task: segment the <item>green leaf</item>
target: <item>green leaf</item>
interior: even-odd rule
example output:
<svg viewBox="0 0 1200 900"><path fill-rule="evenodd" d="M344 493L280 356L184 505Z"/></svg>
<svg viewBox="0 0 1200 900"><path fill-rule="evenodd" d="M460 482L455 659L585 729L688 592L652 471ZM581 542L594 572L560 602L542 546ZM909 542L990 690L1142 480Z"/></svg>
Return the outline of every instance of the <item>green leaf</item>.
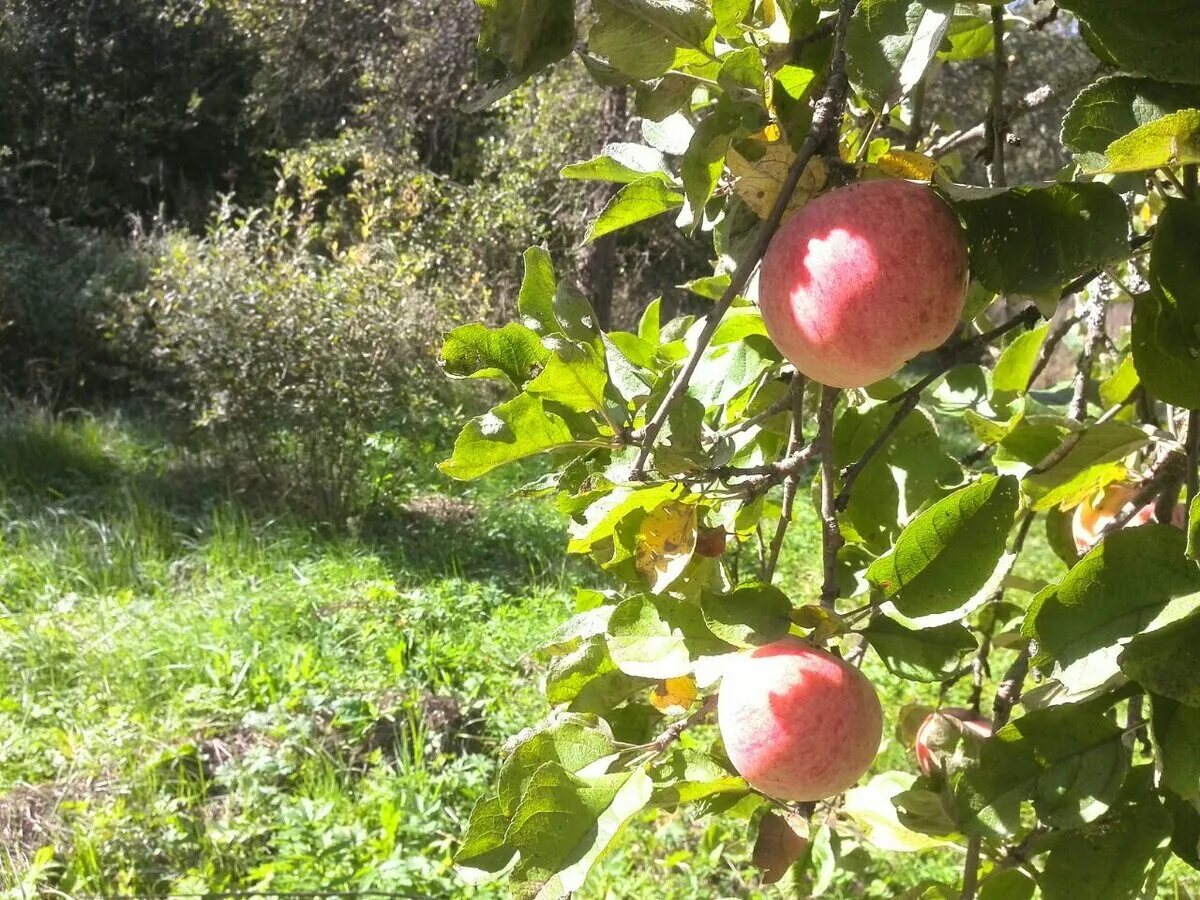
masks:
<svg viewBox="0 0 1200 900"><path fill-rule="evenodd" d="M1192 596L1200 590L1200 569L1183 558L1184 538L1179 530L1167 525L1150 525L1111 533L1057 583L1042 590L1032 600L1021 632L1037 641L1038 652L1032 663L1040 667L1054 660L1060 670L1055 677L1080 690L1101 687L1118 674L1119 642L1140 633L1168 610L1186 609L1198 600Z"/></svg>
<svg viewBox="0 0 1200 900"><path fill-rule="evenodd" d="M1154 291L1135 298L1133 329L1133 353L1138 370L1147 389L1158 398L1174 405L1194 409L1200 407L1200 256L1195 250L1200 244L1200 206L1183 200L1168 199L1158 221L1151 252L1150 273Z"/></svg>
<svg viewBox="0 0 1200 900"><path fill-rule="evenodd" d="M854 12L846 39L847 73L851 81L876 109L905 95L923 76L949 26L954 5L950 0L862 0Z"/></svg>
<svg viewBox="0 0 1200 900"><path fill-rule="evenodd" d="M1200 707L1200 643L1200 616L1192 615L1181 619L1152 632L1135 637L1125 648L1119 658L1120 667L1128 676L1155 693L1193 707Z"/></svg>
<svg viewBox="0 0 1200 900"><path fill-rule="evenodd" d="M1169 81L1200 83L1200 8L1191 0L1066 0L1058 4L1064 10L1075 13L1089 28L1093 39L1106 54L1122 68Z"/></svg>
<svg viewBox="0 0 1200 900"><path fill-rule="evenodd" d="M1002 293L1044 295L1057 291L1075 276L1129 256L1127 216L1125 206L1112 187L1097 183L1064 183L1043 187L1020 187L971 199L957 199L952 203L966 224L972 274L989 289Z"/></svg>
<svg viewBox="0 0 1200 900"><path fill-rule="evenodd" d="M714 22L708 5L694 0L595 0L593 8L600 18L589 33L588 44L590 52L606 56L613 67L632 78L647 79L661 75L677 64L680 49L710 50Z"/></svg>
<svg viewBox="0 0 1200 900"><path fill-rule="evenodd" d="M1200 106L1200 87L1160 82L1153 79L1122 75L1103 78L1083 89L1073 102L1063 121L1061 138L1064 145L1073 152L1080 166L1090 172L1117 171L1108 155L1110 145L1178 110ZM1155 163L1146 168L1151 168L1164 163Z"/></svg>
<svg viewBox="0 0 1200 900"><path fill-rule="evenodd" d="M1136 805L1122 807L1106 818L1075 830L1055 833L1045 842L1048 852L1039 883L1044 900L1078 900L1083 897L1121 900L1154 895L1142 893L1143 886L1168 845L1172 829L1172 819L1160 801L1151 795L1145 795Z"/></svg>
<svg viewBox="0 0 1200 900"><path fill-rule="evenodd" d="M559 324L553 308L556 289L556 281L552 262L548 251L540 247L530 247L523 253L524 273L518 297L518 310L528 328L543 336L559 330Z"/></svg>
<svg viewBox="0 0 1200 900"><path fill-rule="evenodd" d="M626 823L649 802L653 786L645 770L588 778L574 776L555 763L547 761L533 776L512 819L505 841L521 853L512 875L522 895L543 898L564 898L580 888L592 866L608 848Z"/></svg>
<svg viewBox="0 0 1200 900"><path fill-rule="evenodd" d="M476 0L482 12L478 45L480 76L491 83L483 98L468 107L472 112L481 109L518 87L531 75L566 56L571 50L575 42L574 0Z"/></svg>
<svg viewBox="0 0 1200 900"><path fill-rule="evenodd" d="M604 635L589 637L573 652L554 658L546 675L545 692L547 700L551 705L566 704L570 711L582 713L605 713L633 694L653 683L649 680L637 679L620 671L609 655Z"/></svg>
<svg viewBox="0 0 1200 900"><path fill-rule="evenodd" d="M612 755L617 749L608 735L590 726L583 717L573 717L560 721L552 721L534 730L517 746L501 768L497 788L500 810L510 818L517 808L529 780L540 767L548 762L553 762L568 772L576 773Z"/></svg>
<svg viewBox="0 0 1200 900"><path fill-rule="evenodd" d="M564 418L546 407L541 399L524 393L467 422L457 438L451 457L437 465L444 474L459 480L472 480L500 466L546 451L570 445L576 438Z"/></svg>
<svg viewBox="0 0 1200 900"><path fill-rule="evenodd" d="M1017 481L1010 477L985 476L977 482L942 499L916 517L901 533L891 553L873 562L867 570L867 577L873 587L892 600L901 614L909 619L947 613L958 609L984 586L1004 552L1005 544L1019 501Z"/></svg>
<svg viewBox="0 0 1200 900"><path fill-rule="evenodd" d="M554 350L540 373L526 387L527 393L562 405L577 412L606 411L605 390L608 384L608 374L605 361L589 344L579 345L564 341L550 339Z"/></svg>
<svg viewBox="0 0 1200 900"><path fill-rule="evenodd" d="M732 652L733 647L718 638L709 630L699 607L694 603L662 597L640 596L626 600L618 606L609 623L608 636L609 653L619 668L628 674L647 678L662 679L686 675L692 672L695 662L702 657Z"/></svg>
<svg viewBox="0 0 1200 900"><path fill-rule="evenodd" d="M599 498L588 507L581 521L573 521L569 527L570 540L567 549L569 553L585 553L602 540L613 536L617 525L629 515L647 512L679 497L683 490L682 486L674 483L666 483L643 488L622 486Z"/></svg>
<svg viewBox="0 0 1200 900"><path fill-rule="evenodd" d="M1093 495L1098 489L1120 477L1125 472L1120 462L1146 445L1150 440L1140 428L1127 423L1111 420L1088 428L1064 457L1048 469L1028 475L1023 482L1026 491L1034 500L1033 509L1040 511L1056 507L1069 508Z"/></svg>
<svg viewBox="0 0 1200 900"><path fill-rule="evenodd" d="M758 646L772 642L786 635L790 629L792 604L786 595L776 587L763 583L754 582L740 584L727 594L703 593L701 603L703 615L708 629L720 639L738 647Z"/></svg>
<svg viewBox="0 0 1200 900"><path fill-rule="evenodd" d="M504 839L510 818L504 812L498 796L493 793L480 798L471 812L467 829L454 861L459 874L468 884L476 884L499 875L512 864L516 851L505 843Z"/></svg>
<svg viewBox="0 0 1200 900"><path fill-rule="evenodd" d="M655 783L655 789L652 801L653 805L661 807L674 807L684 803L690 803L720 794L743 793L749 788L742 777L732 775L711 757L694 751L677 749L671 753L666 762L655 768L652 773Z"/></svg>
<svg viewBox="0 0 1200 900"><path fill-rule="evenodd" d="M665 185L656 176L647 176L625 186L610 200L590 227L584 241L592 241L604 235L656 216L682 205L685 196Z"/></svg>
<svg viewBox="0 0 1200 900"><path fill-rule="evenodd" d="M1049 331L1050 323L1022 334L1010 343L1002 352L993 371L992 381L993 401L1005 405L1018 395L1025 393L1038 358L1040 350Z"/></svg>
<svg viewBox="0 0 1200 900"><path fill-rule="evenodd" d="M1017 869L997 869L980 882L978 900L1032 900L1037 886L1031 878Z"/></svg>
<svg viewBox="0 0 1200 900"><path fill-rule="evenodd" d="M845 796L842 812L853 820L862 832L866 841L884 852L918 852L941 846L949 846L952 842L911 830L903 824L898 814L894 799L908 791L916 779L909 773L892 771L875 775L865 784L850 789Z"/></svg>
<svg viewBox="0 0 1200 900"><path fill-rule="evenodd" d="M1172 167L1200 162L1200 109L1185 109L1165 116L1141 127L1110 145L1107 149L1108 164L1106 172L1131 172L1148 170L1163 166Z"/></svg>
<svg viewBox="0 0 1200 900"><path fill-rule="evenodd" d="M753 0L713 0L712 7L717 26L721 32L733 36L738 34L737 26L745 20L753 5Z"/></svg>
<svg viewBox="0 0 1200 900"><path fill-rule="evenodd" d="M867 640L891 672L899 677L920 682L940 682L958 670L962 653L977 648L977 641L965 627L958 623L950 623L939 627L911 630L884 616L876 616L864 631Z"/></svg>
<svg viewBox="0 0 1200 900"><path fill-rule="evenodd" d="M1152 699L1151 729L1157 750L1157 761L1161 769L1162 784L1184 798L1196 797L1200 792L1200 709L1182 704L1165 697L1154 695Z"/></svg>
<svg viewBox="0 0 1200 900"><path fill-rule="evenodd" d="M1127 400L1140 383L1139 377L1132 354L1125 354L1115 372L1100 383L1099 390L1101 405L1106 409Z"/></svg>
<svg viewBox="0 0 1200 900"><path fill-rule="evenodd" d="M507 378L518 390L534 374L534 370L543 364L549 355L535 332L518 323L510 323L498 329L490 329L481 324L468 324L456 328L447 336L440 353L439 362L447 374L454 377L481 378Z"/></svg>
<svg viewBox="0 0 1200 900"><path fill-rule="evenodd" d="M655 177L667 184L671 183L673 177L668 173L665 157L660 151L641 144L618 142L606 145L600 154L587 161L568 165L561 170L561 176L568 179L593 180L625 184L637 181L647 176Z"/></svg>
<svg viewBox="0 0 1200 900"><path fill-rule="evenodd" d="M724 118L716 114L711 114L701 120L693 135L681 163L681 174L688 202L692 212L692 231L704 220L704 210L724 168L726 153L731 142Z"/></svg>
<svg viewBox="0 0 1200 900"><path fill-rule="evenodd" d="M943 49L938 52L938 58L947 61L960 61L978 58L992 53L994 44L994 33L990 17L975 15L956 15L951 22L944 39L950 44L950 50Z"/></svg>
<svg viewBox="0 0 1200 900"><path fill-rule="evenodd" d="M883 450L876 454L860 472L841 522L848 538L862 541L879 553L889 546L900 529L898 524L933 497L944 494L943 483L953 483L961 477L957 463L948 457L930 418L920 410L905 418ZM835 462L841 468L858 460L896 413L892 405L881 403L871 406L848 409L839 417L835 430Z"/></svg>
<svg viewBox="0 0 1200 900"><path fill-rule="evenodd" d="M1021 802L1030 800L1043 824L1070 829L1099 818L1117 797L1127 766L1120 728L1099 714L1082 707L1059 706L1030 712L1000 729L992 739L981 744L978 764L968 767L954 788L963 830L997 839L1012 837L1021 828Z"/></svg>
<svg viewBox="0 0 1200 900"><path fill-rule="evenodd" d="M1165 302L1155 291L1135 295L1131 334L1133 357L1141 380L1148 392L1154 397L1175 406L1191 409L1200 408L1200 358L1192 358L1178 351L1183 336L1178 332L1175 317L1168 308L1164 310Z"/></svg>

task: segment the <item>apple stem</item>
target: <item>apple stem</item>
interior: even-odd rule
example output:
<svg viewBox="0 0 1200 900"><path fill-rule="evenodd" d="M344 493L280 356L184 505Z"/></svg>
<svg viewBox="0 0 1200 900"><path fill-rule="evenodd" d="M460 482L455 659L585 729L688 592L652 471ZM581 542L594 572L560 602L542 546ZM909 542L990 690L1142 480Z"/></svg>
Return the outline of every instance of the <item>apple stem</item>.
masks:
<svg viewBox="0 0 1200 900"><path fill-rule="evenodd" d="M811 127L790 168L769 215L760 227L756 240L744 258L739 261L728 286L707 317L693 351L673 382L666 396L643 431L641 445L630 474L630 481L641 480L655 444L673 406L680 400L726 312L745 287L766 251L785 214L797 185L809 161L837 130L845 106L848 87L845 46L851 16L858 0L842 0L835 28L835 49L831 60L826 90L816 105Z"/></svg>

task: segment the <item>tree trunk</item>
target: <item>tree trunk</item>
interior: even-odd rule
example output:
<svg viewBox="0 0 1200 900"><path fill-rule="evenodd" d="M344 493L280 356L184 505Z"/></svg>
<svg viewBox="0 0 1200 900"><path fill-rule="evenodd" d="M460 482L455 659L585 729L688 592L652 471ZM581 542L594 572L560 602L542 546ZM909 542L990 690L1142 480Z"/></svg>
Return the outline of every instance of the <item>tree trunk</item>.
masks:
<svg viewBox="0 0 1200 900"><path fill-rule="evenodd" d="M584 291L589 296L601 328L608 330L612 323L612 310L616 269L616 233L610 233L584 246L580 252L579 277ZM607 93L600 131L605 144L628 139L630 123L627 108L627 91L623 87ZM615 193L614 186L600 182L588 198L588 221L593 221Z"/></svg>

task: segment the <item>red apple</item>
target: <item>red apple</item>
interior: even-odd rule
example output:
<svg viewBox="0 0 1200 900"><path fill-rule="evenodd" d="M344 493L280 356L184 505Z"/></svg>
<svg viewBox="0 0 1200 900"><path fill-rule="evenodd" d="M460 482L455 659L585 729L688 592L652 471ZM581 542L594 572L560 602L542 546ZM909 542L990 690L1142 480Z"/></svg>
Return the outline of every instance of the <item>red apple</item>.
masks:
<svg viewBox="0 0 1200 900"><path fill-rule="evenodd" d="M894 178L858 182L815 199L787 220L773 238L762 265L758 298L767 331L783 355L806 377L838 388L861 387L892 375L918 353L938 347L953 333L962 311L968 280L968 254L963 232L953 211L930 187Z"/></svg>
<svg viewBox="0 0 1200 900"><path fill-rule="evenodd" d="M1132 500L1138 491L1138 485L1113 483L1107 486L1098 499L1085 501L1076 507L1072 519L1072 533L1077 550L1082 552L1093 544L1100 533L1120 512L1124 506ZM1154 500L1139 509L1125 527L1134 527L1146 524L1153 520Z"/></svg>
<svg viewBox="0 0 1200 900"><path fill-rule="evenodd" d="M740 653L724 673L718 696L718 724L730 762L752 786L776 799L802 801L823 799L847 790L867 771L878 750L882 733L882 713L879 699L871 683L856 667L791 635L768 645Z"/></svg>
<svg viewBox="0 0 1200 900"><path fill-rule="evenodd" d="M954 752L964 735L981 741L991 737L993 731L991 722L968 709L951 707L938 710L926 717L917 731L914 746L918 766L924 775L929 776L940 769L939 758Z"/></svg>

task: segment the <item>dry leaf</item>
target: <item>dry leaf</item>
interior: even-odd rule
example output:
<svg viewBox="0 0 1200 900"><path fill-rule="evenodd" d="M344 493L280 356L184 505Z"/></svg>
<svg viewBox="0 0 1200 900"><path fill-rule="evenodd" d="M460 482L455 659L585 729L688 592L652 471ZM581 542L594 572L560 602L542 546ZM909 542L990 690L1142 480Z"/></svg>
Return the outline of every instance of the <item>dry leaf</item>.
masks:
<svg viewBox="0 0 1200 900"><path fill-rule="evenodd" d="M664 714L677 715L684 713L694 702L698 694L695 680L690 675L667 679L656 686L652 691L649 699L652 706Z"/></svg>
<svg viewBox="0 0 1200 900"><path fill-rule="evenodd" d="M650 582L652 592L659 593L666 589L684 571L694 551L697 535L696 506L675 502L671 502L658 507L643 520L638 533L635 566Z"/></svg>
<svg viewBox="0 0 1200 900"><path fill-rule="evenodd" d="M761 218L768 218L796 155L785 141L778 141L767 145L765 152L759 160L752 163L732 148L727 152L727 165L736 178L735 191ZM806 166L785 212L785 217L803 206L826 186L828 178L827 168L823 159L814 156Z"/></svg>
<svg viewBox="0 0 1200 900"><path fill-rule="evenodd" d="M805 851L808 845L808 822L801 817L792 815L784 816L774 812L768 812L760 818L758 834L752 853L752 863L763 871L762 881L767 884L777 883L792 865Z"/></svg>
<svg viewBox="0 0 1200 900"><path fill-rule="evenodd" d="M897 149L888 151L878 158L874 164L874 169L883 176L918 181L931 181L938 164L933 158L918 152Z"/></svg>

